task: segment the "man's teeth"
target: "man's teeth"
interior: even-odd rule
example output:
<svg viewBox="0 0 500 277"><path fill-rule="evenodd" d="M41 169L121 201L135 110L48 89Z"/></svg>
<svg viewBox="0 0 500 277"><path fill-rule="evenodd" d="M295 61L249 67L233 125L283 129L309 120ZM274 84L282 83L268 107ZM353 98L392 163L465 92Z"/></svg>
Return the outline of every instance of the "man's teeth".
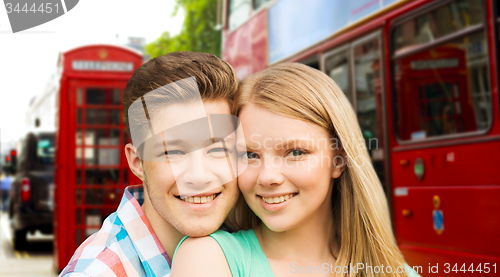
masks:
<svg viewBox="0 0 500 277"><path fill-rule="evenodd" d="M288 200L296 195L294 194L289 194L287 195L280 196L274 197L262 197L263 201L269 204L278 204Z"/></svg>
<svg viewBox="0 0 500 277"><path fill-rule="evenodd" d="M216 194L212 194L214 195L198 197L199 196L189 197L180 198L184 201L190 203L194 203L201 204L209 202L213 200L216 196Z"/></svg>

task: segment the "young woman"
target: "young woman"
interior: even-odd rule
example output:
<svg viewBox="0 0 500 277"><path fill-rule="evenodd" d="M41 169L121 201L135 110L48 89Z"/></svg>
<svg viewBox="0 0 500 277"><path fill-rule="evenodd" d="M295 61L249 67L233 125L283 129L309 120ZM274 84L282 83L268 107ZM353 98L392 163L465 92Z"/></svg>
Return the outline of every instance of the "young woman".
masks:
<svg viewBox="0 0 500 277"><path fill-rule="evenodd" d="M392 232L387 202L381 185L372 166L355 114L349 101L331 78L319 71L298 63L282 63L246 78L242 83L233 105L235 114L239 116L243 128L246 145L238 145L239 162L248 166L238 177L238 185L245 201L240 200L230 221L241 230L237 234L218 231L209 237L183 240L178 247L172 268L171 277L200 276L312 276L417 276L405 263Z"/></svg>

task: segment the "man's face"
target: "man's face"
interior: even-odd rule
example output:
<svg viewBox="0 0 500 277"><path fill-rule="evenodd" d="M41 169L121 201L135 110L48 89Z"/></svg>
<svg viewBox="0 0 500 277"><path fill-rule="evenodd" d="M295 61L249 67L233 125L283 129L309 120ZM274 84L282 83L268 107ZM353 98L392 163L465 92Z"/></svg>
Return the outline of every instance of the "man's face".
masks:
<svg viewBox="0 0 500 277"><path fill-rule="evenodd" d="M238 199L238 190L235 175L231 174L234 169L229 160L236 161L235 141L234 134L226 138L224 142L215 140L215 143L207 143L200 147L199 142L187 139L176 132L165 132L160 138L160 142L152 140L145 143L150 145L144 148L146 155L154 158L143 159L142 167L144 174L145 189L150 203L145 202L145 205L152 205L158 214L181 233L190 236L205 236L217 230L220 226ZM162 110L151 117L151 124L155 130L165 130L197 119L216 114L225 114L230 115L230 110L226 100L217 100L200 103L193 103L173 104Z"/></svg>

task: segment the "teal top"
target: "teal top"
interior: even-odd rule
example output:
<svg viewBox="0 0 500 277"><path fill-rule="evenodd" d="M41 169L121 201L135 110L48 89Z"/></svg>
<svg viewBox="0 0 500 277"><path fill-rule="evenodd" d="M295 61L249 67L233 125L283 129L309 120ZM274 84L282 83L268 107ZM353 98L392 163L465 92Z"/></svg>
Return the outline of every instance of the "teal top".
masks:
<svg viewBox="0 0 500 277"><path fill-rule="evenodd" d="M242 230L236 233L230 233L220 230L210 235L220 246L224 254L233 277L249 277L253 276L266 277L274 277L273 273L268 260L264 253L256 236L254 231L250 229L251 230ZM299 265L291 263L290 268L291 272L307 272L307 267L299 268ZM406 269L409 277L417 277L419 276L412 268L405 264ZM184 237L178 245L174 253L174 258L178 249L187 237ZM318 265L320 270L331 270L331 267L322 267L322 265Z"/></svg>

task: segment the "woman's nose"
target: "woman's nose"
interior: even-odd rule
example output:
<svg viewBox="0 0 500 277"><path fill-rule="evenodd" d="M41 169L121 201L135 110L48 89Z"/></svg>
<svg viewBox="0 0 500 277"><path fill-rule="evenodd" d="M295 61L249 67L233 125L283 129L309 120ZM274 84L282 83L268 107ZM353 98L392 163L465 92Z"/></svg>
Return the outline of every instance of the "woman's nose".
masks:
<svg viewBox="0 0 500 277"><path fill-rule="evenodd" d="M282 184L285 179L281 171L284 160L277 156L268 156L263 158L263 162L262 169L257 180L258 184L265 186L278 185Z"/></svg>

